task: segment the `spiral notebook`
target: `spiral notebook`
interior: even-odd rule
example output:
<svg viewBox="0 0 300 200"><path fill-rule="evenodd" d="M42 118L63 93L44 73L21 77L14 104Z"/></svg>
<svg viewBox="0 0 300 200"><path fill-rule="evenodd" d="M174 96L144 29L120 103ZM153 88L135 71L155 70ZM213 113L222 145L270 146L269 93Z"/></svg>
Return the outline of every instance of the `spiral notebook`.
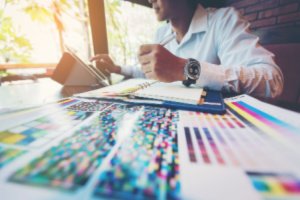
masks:
<svg viewBox="0 0 300 200"><path fill-rule="evenodd" d="M105 99L121 101L137 104L141 104L162 105L160 106L175 108L188 110L201 111L216 113L221 113L225 111L225 108L221 93L213 91L206 91L202 88L196 87L185 87L181 82L165 83L154 80L144 79L130 79L115 85L108 86L104 88L99 89L74 95L78 97L91 98Z"/></svg>

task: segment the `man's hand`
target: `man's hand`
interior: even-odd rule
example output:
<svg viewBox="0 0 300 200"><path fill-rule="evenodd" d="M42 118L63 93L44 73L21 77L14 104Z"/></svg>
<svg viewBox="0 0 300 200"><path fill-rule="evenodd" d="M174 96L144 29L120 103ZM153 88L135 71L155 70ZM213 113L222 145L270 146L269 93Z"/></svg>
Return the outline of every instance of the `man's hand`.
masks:
<svg viewBox="0 0 300 200"><path fill-rule="evenodd" d="M184 66L187 61L186 59L180 58L174 55L161 45L155 44L151 45L142 45L140 48L138 58L145 76L150 79L155 79L160 81L167 82L180 81L185 79L184 72Z"/></svg>
<svg viewBox="0 0 300 200"><path fill-rule="evenodd" d="M111 73L116 73L120 74L121 72L121 67L115 64L108 54L98 54L96 55L90 59L91 62L95 61L98 65L101 71L107 71Z"/></svg>

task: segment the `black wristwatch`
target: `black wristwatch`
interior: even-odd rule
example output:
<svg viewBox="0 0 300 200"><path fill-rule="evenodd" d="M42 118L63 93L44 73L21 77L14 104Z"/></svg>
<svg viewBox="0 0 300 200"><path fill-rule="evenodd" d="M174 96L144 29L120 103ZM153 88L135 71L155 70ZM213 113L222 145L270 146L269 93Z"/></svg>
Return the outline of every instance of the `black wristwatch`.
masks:
<svg viewBox="0 0 300 200"><path fill-rule="evenodd" d="M186 79L182 81L183 84L187 87L188 87L192 84L195 84L197 80L200 77L201 67L200 63L196 60L192 58L189 58L187 62L184 67L184 74L186 78Z"/></svg>

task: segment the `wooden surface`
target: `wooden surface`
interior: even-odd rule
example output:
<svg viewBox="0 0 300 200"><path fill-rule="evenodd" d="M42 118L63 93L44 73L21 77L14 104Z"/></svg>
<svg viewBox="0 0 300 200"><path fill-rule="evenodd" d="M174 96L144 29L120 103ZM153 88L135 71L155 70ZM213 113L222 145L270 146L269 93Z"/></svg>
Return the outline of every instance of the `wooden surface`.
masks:
<svg viewBox="0 0 300 200"><path fill-rule="evenodd" d="M24 107L30 106L41 105L59 100L59 99L71 96L76 93L84 92L89 90L96 89L89 87L64 87L58 83L54 81L49 78L42 78L35 82L30 80L22 81L15 81L11 83L4 83L0 88L0 108L9 108L25 106Z"/></svg>
<svg viewBox="0 0 300 200"><path fill-rule="evenodd" d="M18 69L31 68L29 69L35 68L39 68L54 69L57 64L58 63L27 63L29 64L23 63L19 63L21 64L0 64L0 70L14 69Z"/></svg>

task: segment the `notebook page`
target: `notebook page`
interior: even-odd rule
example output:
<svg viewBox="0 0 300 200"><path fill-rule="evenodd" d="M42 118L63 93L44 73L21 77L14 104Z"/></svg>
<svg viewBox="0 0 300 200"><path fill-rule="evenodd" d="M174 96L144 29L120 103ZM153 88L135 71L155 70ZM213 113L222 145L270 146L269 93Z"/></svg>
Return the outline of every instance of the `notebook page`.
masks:
<svg viewBox="0 0 300 200"><path fill-rule="evenodd" d="M122 96L129 93L131 91L133 91L140 88L141 85L150 84L155 82L157 82L153 80L141 79L130 79L120 83L102 88L90 91L84 93L76 94L76 96L81 97L85 97L102 98L109 97L107 98L113 97Z"/></svg>
<svg viewBox="0 0 300 200"><path fill-rule="evenodd" d="M202 88L192 87L185 87L179 80L178 82L168 83L158 82L150 86L143 89L139 90L134 93L134 96L140 97L157 99L167 101L171 101L180 103L197 104L198 104L199 101L201 97L203 90Z"/></svg>

